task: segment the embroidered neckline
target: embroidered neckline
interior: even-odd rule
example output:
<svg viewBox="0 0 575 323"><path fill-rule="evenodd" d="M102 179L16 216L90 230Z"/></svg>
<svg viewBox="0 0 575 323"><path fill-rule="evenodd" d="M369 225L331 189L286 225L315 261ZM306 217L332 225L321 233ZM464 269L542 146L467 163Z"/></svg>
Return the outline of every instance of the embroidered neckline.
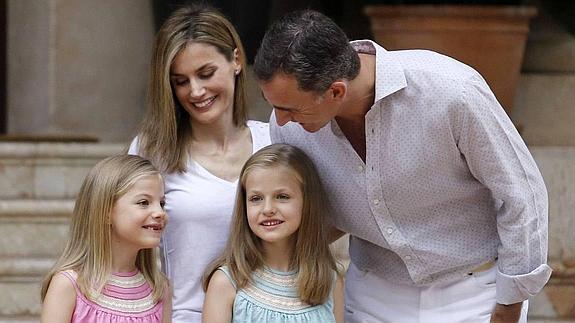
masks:
<svg viewBox="0 0 575 323"><path fill-rule="evenodd" d="M152 297L152 290L142 273L138 269L134 272L130 273L116 273L111 275L102 292L96 299L92 300L94 303L104 308L120 312L129 313L140 313L152 309L156 304ZM135 298L139 293L141 298Z"/></svg>

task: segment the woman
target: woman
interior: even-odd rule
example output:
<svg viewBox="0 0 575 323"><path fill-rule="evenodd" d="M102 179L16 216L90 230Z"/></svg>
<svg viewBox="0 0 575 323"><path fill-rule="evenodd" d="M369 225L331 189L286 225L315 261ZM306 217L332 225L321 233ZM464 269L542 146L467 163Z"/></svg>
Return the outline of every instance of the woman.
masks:
<svg viewBox="0 0 575 323"><path fill-rule="evenodd" d="M176 10L162 26L155 41L149 85L149 108L137 137L131 144L129 153L142 155L151 160L161 171L165 179L166 209L171 219L162 240L161 248L163 268L173 285L173 322L200 322L204 294L202 290L201 277L207 265L223 251L228 235L237 182L243 164L254 152L270 143L268 126L264 122L246 121L245 92L246 80L244 51L238 35L231 24L219 13L210 8L189 7Z"/></svg>

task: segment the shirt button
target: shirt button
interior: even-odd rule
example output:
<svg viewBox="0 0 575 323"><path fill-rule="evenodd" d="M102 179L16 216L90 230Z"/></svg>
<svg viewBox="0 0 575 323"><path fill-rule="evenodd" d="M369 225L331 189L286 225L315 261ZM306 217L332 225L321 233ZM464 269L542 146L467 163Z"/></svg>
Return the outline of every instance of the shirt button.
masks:
<svg viewBox="0 0 575 323"><path fill-rule="evenodd" d="M387 232L388 234L392 234L394 230L392 229L394 228L389 227L388 229L387 227Z"/></svg>
<svg viewBox="0 0 575 323"><path fill-rule="evenodd" d="M406 260L410 260L413 258L409 255L408 255L406 256L405 257Z"/></svg>
<svg viewBox="0 0 575 323"><path fill-rule="evenodd" d="M371 133L374 134L374 128L371 128Z"/></svg>
<svg viewBox="0 0 575 323"><path fill-rule="evenodd" d="M374 205L378 205L380 203L379 199L374 199L373 202Z"/></svg>
<svg viewBox="0 0 575 323"><path fill-rule="evenodd" d="M364 170L364 166L363 165L359 165L357 168L358 172L363 172Z"/></svg>

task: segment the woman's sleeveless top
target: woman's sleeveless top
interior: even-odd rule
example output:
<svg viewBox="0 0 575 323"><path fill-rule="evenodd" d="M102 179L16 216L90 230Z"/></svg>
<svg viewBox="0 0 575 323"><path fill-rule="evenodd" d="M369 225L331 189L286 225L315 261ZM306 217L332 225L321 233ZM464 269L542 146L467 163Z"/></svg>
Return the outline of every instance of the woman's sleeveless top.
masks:
<svg viewBox="0 0 575 323"><path fill-rule="evenodd" d="M162 322L162 302L155 302L152 298L152 288L141 273L137 270L130 273L121 273L113 274L105 286L102 293L97 299L93 300L87 298L82 294L76 281L77 275L74 271L69 270L60 272L69 279L73 284L76 290L76 303L71 322L126 323L151 323Z"/></svg>
<svg viewBox="0 0 575 323"><path fill-rule="evenodd" d="M297 271L281 272L265 267L255 271L252 275L252 282L238 290L234 301L232 322L275 323L320 322L324 323L335 322L333 311L333 299L332 294L324 304L312 306L300 300L297 294ZM223 266L218 269L224 272L235 288L236 284L227 267Z"/></svg>

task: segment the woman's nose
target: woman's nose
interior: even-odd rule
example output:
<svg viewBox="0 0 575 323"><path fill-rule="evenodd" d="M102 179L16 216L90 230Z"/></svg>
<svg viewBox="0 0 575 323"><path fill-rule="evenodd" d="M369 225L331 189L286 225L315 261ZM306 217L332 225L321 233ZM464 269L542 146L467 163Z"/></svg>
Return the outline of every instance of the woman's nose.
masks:
<svg viewBox="0 0 575 323"><path fill-rule="evenodd" d="M190 97L194 99L199 98L201 98L205 93L205 88L202 83L196 80L191 80L189 84L190 84Z"/></svg>

